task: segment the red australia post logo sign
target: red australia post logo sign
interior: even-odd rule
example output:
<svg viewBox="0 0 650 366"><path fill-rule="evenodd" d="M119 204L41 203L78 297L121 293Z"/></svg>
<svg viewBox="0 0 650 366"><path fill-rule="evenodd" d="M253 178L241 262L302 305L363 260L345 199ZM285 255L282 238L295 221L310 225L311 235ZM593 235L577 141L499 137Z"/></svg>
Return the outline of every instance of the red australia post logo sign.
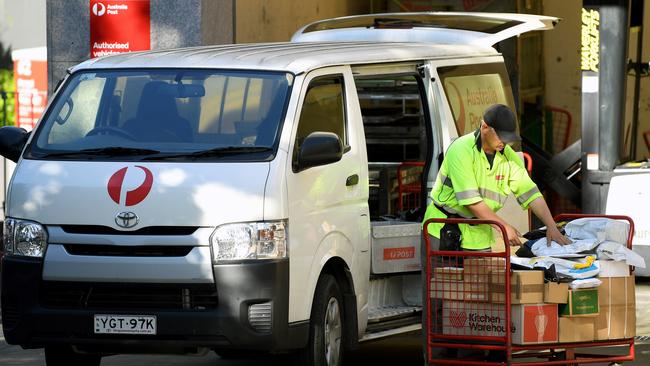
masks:
<svg viewBox="0 0 650 366"><path fill-rule="evenodd" d="M123 204L126 206L133 206L138 204L144 200L152 189L154 179L152 172L147 168L143 166L134 166L138 169L129 169L129 167L122 168L115 172L109 179L107 186L109 197L117 204ZM130 176L132 173L141 176L140 183L131 187L125 186L124 182L128 171Z"/></svg>
<svg viewBox="0 0 650 366"><path fill-rule="evenodd" d="M415 247L399 247L395 248L384 248L383 253L383 260L392 260L409 259L414 258L415 254Z"/></svg>
<svg viewBox="0 0 650 366"><path fill-rule="evenodd" d="M93 58L118 53L146 50L150 50L150 0L90 0L90 57Z"/></svg>

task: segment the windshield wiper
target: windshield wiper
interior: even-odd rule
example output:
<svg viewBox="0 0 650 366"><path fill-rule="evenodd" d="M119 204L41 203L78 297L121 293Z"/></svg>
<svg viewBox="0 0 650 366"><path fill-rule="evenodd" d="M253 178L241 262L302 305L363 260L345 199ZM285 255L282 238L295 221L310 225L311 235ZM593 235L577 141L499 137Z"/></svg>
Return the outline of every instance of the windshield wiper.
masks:
<svg viewBox="0 0 650 366"><path fill-rule="evenodd" d="M45 153L44 157L54 157L77 156L120 156L143 155L151 155L161 153L157 150L139 148L121 147L105 147L101 148L93 148L74 151L65 151L49 153Z"/></svg>
<svg viewBox="0 0 650 366"><path fill-rule="evenodd" d="M231 155L254 153L267 152L274 150L270 147L260 146L251 147L235 146L228 146L226 147L219 147L211 149L185 153L165 154L161 154L145 158L145 160L184 158L190 158L213 157Z"/></svg>

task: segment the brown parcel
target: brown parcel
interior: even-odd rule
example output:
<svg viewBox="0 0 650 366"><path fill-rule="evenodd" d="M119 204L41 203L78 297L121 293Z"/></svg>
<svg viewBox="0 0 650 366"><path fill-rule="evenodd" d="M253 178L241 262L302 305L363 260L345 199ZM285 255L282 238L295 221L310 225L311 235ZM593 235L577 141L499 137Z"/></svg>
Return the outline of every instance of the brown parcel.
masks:
<svg viewBox="0 0 650 366"><path fill-rule="evenodd" d="M455 281L443 279L433 278L430 283L430 297L433 298L449 300L464 300L464 281Z"/></svg>
<svg viewBox="0 0 650 366"><path fill-rule="evenodd" d="M438 280L459 281L463 281L463 273L464 269L457 267L438 267L434 269L434 278Z"/></svg>
<svg viewBox="0 0 650 366"><path fill-rule="evenodd" d="M532 270L526 270L520 271L516 270L511 273L510 284L511 304L527 304L540 303L544 302L544 279L542 271ZM490 277L489 292L490 302L497 303L505 303L505 271L492 271Z"/></svg>
<svg viewBox="0 0 650 366"><path fill-rule="evenodd" d="M599 301L600 313L596 319L595 328L595 340L601 340L631 338L636 335L635 293L635 279L633 275L628 277L622 277L612 278L598 277L603 282L599 287Z"/></svg>
<svg viewBox="0 0 650 366"><path fill-rule="evenodd" d="M475 258L466 258L464 261L464 270L463 274L464 288L465 293L464 300L469 301L479 301L481 302L488 301L489 287L488 289L489 276L490 272L496 270L505 271L505 259L497 257L477 257Z"/></svg>
<svg viewBox="0 0 650 366"><path fill-rule="evenodd" d="M595 318L581 317L559 317L559 343L592 341L594 340Z"/></svg>
<svg viewBox="0 0 650 366"><path fill-rule="evenodd" d="M550 282L544 284L544 302L549 303L566 304L568 300L568 283L560 283Z"/></svg>

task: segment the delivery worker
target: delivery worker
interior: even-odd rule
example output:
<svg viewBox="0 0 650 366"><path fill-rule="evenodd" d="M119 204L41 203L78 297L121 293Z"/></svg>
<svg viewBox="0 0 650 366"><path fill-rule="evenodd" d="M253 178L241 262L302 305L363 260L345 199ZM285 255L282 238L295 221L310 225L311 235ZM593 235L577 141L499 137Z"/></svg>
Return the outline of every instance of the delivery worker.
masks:
<svg viewBox="0 0 650 366"><path fill-rule="evenodd" d="M510 108L501 104L495 104L486 109L478 129L453 141L447 151L431 193L432 201L425 212L424 221L433 218L475 218L495 221L504 226L510 244L520 244L520 233L513 227L495 213L503 206L509 194L513 193L523 209L531 208L534 214L546 225L548 246L551 240L563 245L571 241L560 233L541 193L526 171L522 160L508 144L521 140L516 131L516 116ZM431 250L490 251L495 240L491 225L445 224L433 223L428 226ZM429 316L434 316L436 320L432 325L438 333L442 331L442 300L436 300ZM432 266L458 266L462 264L450 258L432 258ZM455 357L456 349L443 350L438 348L431 351L439 357ZM487 357L497 360L504 358L503 352L495 352ZM423 244L422 251L423 268L426 267L426 250ZM426 284L423 283L423 298L428 295L426 291ZM426 329L426 316L422 316L423 329ZM426 341L423 348L426 359ZM445 263L446 259L455 263Z"/></svg>
<svg viewBox="0 0 650 366"><path fill-rule="evenodd" d="M424 219L453 217L476 218L496 221L505 227L510 245L520 244L520 233L495 213L503 206L509 194L513 193L523 209L531 208L534 214L546 225L548 246L551 240L563 245L570 243L570 240L560 233L541 193L526 171L522 160L508 144L521 140L516 131L516 117L511 109L501 104L495 104L486 109L478 129L455 140L448 149L431 193L432 202L427 208ZM429 225L428 232L431 236L431 246L433 250L459 249L468 250L489 251L495 240L491 225L445 225L440 243L442 224L434 223Z"/></svg>

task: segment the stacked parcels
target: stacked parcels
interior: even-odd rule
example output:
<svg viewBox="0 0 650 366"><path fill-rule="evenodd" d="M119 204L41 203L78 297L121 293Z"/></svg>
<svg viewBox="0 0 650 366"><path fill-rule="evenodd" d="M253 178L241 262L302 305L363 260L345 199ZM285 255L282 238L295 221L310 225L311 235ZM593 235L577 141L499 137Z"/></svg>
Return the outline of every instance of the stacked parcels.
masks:
<svg viewBox="0 0 650 366"><path fill-rule="evenodd" d="M430 296L433 298L448 300L462 300L464 297L464 283L463 281L464 269L457 267L442 267L440 268L435 268L433 278L431 279Z"/></svg>
<svg viewBox="0 0 650 366"><path fill-rule="evenodd" d="M505 281L505 258L487 257L466 258L462 269L450 267L436 269L431 284L431 297L442 300L442 334L476 336L504 336L506 331L505 316L505 298L506 294ZM511 274L511 324L512 340L514 344L527 344L554 343L558 341L557 303L544 304L545 288L542 271L515 271ZM547 293L553 296L557 296L554 288Z"/></svg>

